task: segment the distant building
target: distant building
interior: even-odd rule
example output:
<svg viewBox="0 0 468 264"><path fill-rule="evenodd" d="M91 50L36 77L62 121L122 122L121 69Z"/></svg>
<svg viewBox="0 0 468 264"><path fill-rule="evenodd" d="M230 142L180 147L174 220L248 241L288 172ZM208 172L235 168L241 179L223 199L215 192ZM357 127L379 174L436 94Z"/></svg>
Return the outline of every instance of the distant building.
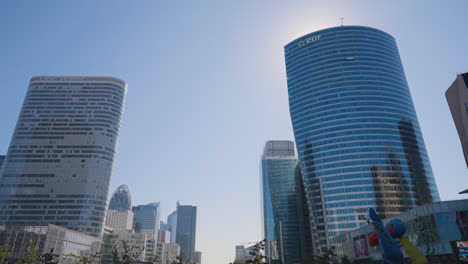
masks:
<svg viewBox="0 0 468 264"><path fill-rule="evenodd" d="M177 221L177 209L167 217L167 223L169 230L171 233L171 237L170 242L172 243L176 243L176 239Z"/></svg>
<svg viewBox="0 0 468 264"><path fill-rule="evenodd" d="M297 164L294 145L293 141L282 141L276 140L266 142L263 154L261 160L261 183L262 193L263 221L264 233L266 242L265 249L265 254L270 262L281 262L285 264L298 263L302 260L300 240L300 234L305 231L300 229L300 219L303 215L299 211L298 206L304 205L298 202L298 190L300 186L296 186L295 171Z"/></svg>
<svg viewBox="0 0 468 264"><path fill-rule="evenodd" d="M109 205L108 209L111 210L119 210L123 211L128 210L132 210L131 194L129 188L125 185L120 185L114 192L109 203Z"/></svg>
<svg viewBox="0 0 468 264"><path fill-rule="evenodd" d="M250 253L252 250L253 252L253 246L252 246L245 248L245 246L243 245L237 245L236 248L235 263L238 264L244 264L249 260L253 259L254 258Z"/></svg>
<svg viewBox="0 0 468 264"><path fill-rule="evenodd" d="M4 263L16 263L25 247L35 247L38 262L41 255L45 253L49 253L52 248L55 254L59 255L59 264L72 264L76 260L66 255L71 253L83 257L100 252L101 240L95 237L51 224L41 224L39 225L26 225L4 226L0 226L0 244L13 253L5 258Z"/></svg>
<svg viewBox="0 0 468 264"><path fill-rule="evenodd" d="M4 161L6 157L5 155L0 155L0 171L1 171Z"/></svg>
<svg viewBox="0 0 468 264"><path fill-rule="evenodd" d="M165 230L170 231L169 225L163 221L161 219L160 224L160 230Z"/></svg>
<svg viewBox="0 0 468 264"><path fill-rule="evenodd" d="M193 261L192 257L193 258L195 250L196 225L197 207L189 205L180 205L178 202L177 207L177 216L176 239L176 243L180 245L180 255L182 261Z"/></svg>
<svg viewBox="0 0 468 264"><path fill-rule="evenodd" d="M159 230L158 235L157 243L171 243L170 240L171 236L171 232L167 230Z"/></svg>
<svg viewBox="0 0 468 264"><path fill-rule="evenodd" d="M132 211L128 210L123 211L117 210L108 210L107 212L105 226L112 228L114 230L132 230L133 226L133 221L134 215Z"/></svg>
<svg viewBox="0 0 468 264"><path fill-rule="evenodd" d="M468 73L464 73L462 74L458 74L455 80L448 89L445 94L456 128L458 133L467 167L468 167Z"/></svg>
<svg viewBox="0 0 468 264"><path fill-rule="evenodd" d="M178 244L174 243L158 243L157 245L156 252L159 261L158 264L171 264L178 261L178 259L180 256L180 247Z"/></svg>
<svg viewBox="0 0 468 264"><path fill-rule="evenodd" d="M201 264L202 252L198 251L195 251L192 260L194 263Z"/></svg>
<svg viewBox="0 0 468 264"><path fill-rule="evenodd" d="M145 250L145 261L149 263L154 263L155 260L157 260L157 242L155 239L148 236Z"/></svg>
<svg viewBox="0 0 468 264"><path fill-rule="evenodd" d="M424 255L427 250L429 245L434 251L430 259L430 263L462 263L460 257L456 253L460 253L457 247L457 241L463 241L465 251L468 246L468 200L456 200L452 201L436 202L417 207L403 213L382 220L384 225L396 218L402 220L406 226L406 231L404 235L411 243L420 249ZM366 225L359 228L340 235L331 240L335 247L335 252L340 260L342 256L347 256L351 262L356 261L356 263L382 263L381 251L379 246L373 247L369 247L369 234L375 231L374 225ZM465 258L467 254L462 252ZM403 248L401 252L406 252ZM407 254L403 255L408 258Z"/></svg>
<svg viewBox="0 0 468 264"><path fill-rule="evenodd" d="M131 230L113 230L106 227L104 231L103 242L101 249L101 264L107 264L112 262L112 252L115 247L119 253L124 252L124 242L131 250L131 252L137 256L138 260L142 261L146 261L148 259L147 255L153 256L155 252L151 250L154 249L154 240L146 234L144 233L137 233Z"/></svg>
<svg viewBox="0 0 468 264"><path fill-rule="evenodd" d="M49 223L101 238L103 230L110 183L116 152L127 89L127 85L124 81L111 77L53 76L32 77L0 176L0 223L4 225L14 224Z"/></svg>
<svg viewBox="0 0 468 264"><path fill-rule="evenodd" d="M134 220L134 226L135 232L144 233L150 236L156 240L158 234L160 222L160 203L159 202L155 203L151 203L144 205L133 206Z"/></svg>

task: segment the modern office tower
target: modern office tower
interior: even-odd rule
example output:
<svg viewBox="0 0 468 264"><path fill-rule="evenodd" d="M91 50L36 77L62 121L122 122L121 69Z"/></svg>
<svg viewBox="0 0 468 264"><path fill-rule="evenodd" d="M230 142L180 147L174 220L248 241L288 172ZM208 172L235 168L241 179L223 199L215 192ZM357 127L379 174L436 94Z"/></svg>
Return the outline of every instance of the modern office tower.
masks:
<svg viewBox="0 0 468 264"><path fill-rule="evenodd" d="M201 264L201 262L202 252L198 251L195 251L194 254L193 258L192 258L194 263Z"/></svg>
<svg viewBox="0 0 468 264"><path fill-rule="evenodd" d="M129 188L125 185L120 185L114 192L109 203L109 210L132 210L131 195Z"/></svg>
<svg viewBox="0 0 468 264"><path fill-rule="evenodd" d="M176 239L176 243L180 245L180 257L182 262L189 261L193 261L193 255L195 251L196 224L197 207L189 205L181 205L177 202L177 216Z"/></svg>
<svg viewBox="0 0 468 264"><path fill-rule="evenodd" d="M129 210L119 211L121 210L108 210L107 212L105 226L106 226L113 229L114 230L132 230L133 226L133 222L134 216L133 212Z"/></svg>
<svg viewBox="0 0 468 264"><path fill-rule="evenodd" d="M5 155L0 155L0 172L3 166L4 161L6 157Z"/></svg>
<svg viewBox="0 0 468 264"><path fill-rule="evenodd" d="M261 160L261 175L263 218L263 232L266 243L265 248L265 253L270 263L280 262L286 264L301 262L300 237L299 216L296 190L295 169L297 165L297 159L295 155L294 143L291 141L275 141L266 142Z"/></svg>
<svg viewBox="0 0 468 264"><path fill-rule="evenodd" d="M156 263L162 264L166 264L179 263L178 259L180 256L180 247L178 244L174 243L158 243L156 249L156 255L158 256L159 262Z"/></svg>
<svg viewBox="0 0 468 264"><path fill-rule="evenodd" d="M308 208L305 190L304 180L299 160L294 170L295 188L296 199L297 217L297 222L299 230L299 246L301 257L303 262L308 262L312 258L314 254L317 254L316 248L317 242L312 240L313 233L310 227L314 226L313 222L313 218L310 217L310 213Z"/></svg>
<svg viewBox="0 0 468 264"><path fill-rule="evenodd" d="M458 74L455 80L445 93L446 98L457 130L461 144L465 160L467 166L468 168L468 73L464 73L462 74ZM468 192L467 190L461 193Z"/></svg>
<svg viewBox="0 0 468 264"><path fill-rule="evenodd" d="M157 243L170 243L171 233L170 231L166 230L159 229Z"/></svg>
<svg viewBox="0 0 468 264"><path fill-rule="evenodd" d="M32 78L23 105L0 176L0 223L8 224L49 223L98 237L102 235L110 181L112 173L127 88L127 83L112 77L93 77L43 76Z"/></svg>
<svg viewBox="0 0 468 264"><path fill-rule="evenodd" d="M253 256L249 253L252 252L254 250L254 246L252 246L245 248L245 246L243 245L236 245L236 248L235 263L244 264L248 261L252 259L253 259Z"/></svg>
<svg viewBox="0 0 468 264"><path fill-rule="evenodd" d="M368 207L376 208L381 216L386 217L405 211L416 206L439 200L439 196L395 40L391 35L376 29L359 26L342 26L317 31L298 38L285 46L285 53L290 112L303 175L308 205L314 219L314 240L320 241L316 248L321 252L328 246L331 238L366 223Z"/></svg>
<svg viewBox="0 0 468 264"><path fill-rule="evenodd" d="M177 210L174 211L174 212L170 214L167 218L167 223L169 230L171 233L171 237L170 242L172 243L176 243L176 238L177 220Z"/></svg>
<svg viewBox="0 0 468 264"><path fill-rule="evenodd" d="M158 202L156 203L150 203L146 205L139 205L133 207L134 219L134 227L135 231L140 233L144 233L150 236L156 240L158 234L160 222L160 203Z"/></svg>
<svg viewBox="0 0 468 264"><path fill-rule="evenodd" d="M168 224L163 221L160 221L160 230L165 230L170 231L169 226Z"/></svg>

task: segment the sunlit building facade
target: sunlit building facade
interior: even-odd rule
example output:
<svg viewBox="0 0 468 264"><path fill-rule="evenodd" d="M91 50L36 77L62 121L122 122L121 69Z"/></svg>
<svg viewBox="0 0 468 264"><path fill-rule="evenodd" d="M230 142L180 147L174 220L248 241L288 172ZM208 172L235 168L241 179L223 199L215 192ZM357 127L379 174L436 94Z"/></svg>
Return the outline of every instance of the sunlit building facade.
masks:
<svg viewBox="0 0 468 264"><path fill-rule="evenodd" d="M279 140L266 142L261 161L261 178L263 217L263 233L265 241L265 253L270 263L281 263L288 264L301 262L300 230L299 221L300 214L298 210L298 203L297 199L298 195L296 186L295 169L297 165L297 159L295 155L294 143L291 141L280 141Z"/></svg>
<svg viewBox="0 0 468 264"><path fill-rule="evenodd" d="M144 205L133 206L134 220L134 228L136 232L140 233L144 233L156 240L158 235L160 223L160 217L161 211L159 202L151 203Z"/></svg>
<svg viewBox="0 0 468 264"><path fill-rule="evenodd" d="M110 200L109 205L109 210L132 210L131 195L130 191L127 185L120 185L114 192Z"/></svg>
<svg viewBox="0 0 468 264"><path fill-rule="evenodd" d="M417 206L439 200L438 192L395 40L391 35L377 29L359 26L342 26L317 31L298 38L285 46L285 54L290 111L309 209L313 219L314 241L319 252L325 250L330 244L330 239L340 234L366 224L368 207L375 208L382 217L389 217Z"/></svg>
<svg viewBox="0 0 468 264"><path fill-rule="evenodd" d="M188 205L181 205L177 202L177 216L176 239L176 243L180 245L180 257L183 262L188 261L193 262L194 252L195 252L196 232L197 206Z"/></svg>
<svg viewBox="0 0 468 264"><path fill-rule="evenodd" d="M127 84L121 80L111 77L42 76L32 77L0 176L0 223L5 224L38 223L49 223L98 237L102 235L110 183L117 146L127 88Z"/></svg>

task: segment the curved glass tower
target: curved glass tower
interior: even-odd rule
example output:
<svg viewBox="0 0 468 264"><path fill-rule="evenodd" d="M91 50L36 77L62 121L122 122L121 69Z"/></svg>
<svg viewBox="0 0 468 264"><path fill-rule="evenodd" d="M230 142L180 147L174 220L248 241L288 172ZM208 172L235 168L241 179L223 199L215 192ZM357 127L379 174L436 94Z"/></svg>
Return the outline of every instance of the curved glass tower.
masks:
<svg viewBox="0 0 468 264"><path fill-rule="evenodd" d="M127 89L127 84L121 80L111 77L53 76L39 76L31 79L23 105L0 176L0 224L50 223L98 237L102 234L110 183Z"/></svg>
<svg viewBox="0 0 468 264"><path fill-rule="evenodd" d="M114 192L109 203L109 210L122 210L120 211L127 210L132 210L131 199L131 194L129 188L125 185L120 185Z"/></svg>
<svg viewBox="0 0 468 264"><path fill-rule="evenodd" d="M373 207L383 217L399 213L415 206L439 200L439 196L395 40L391 35L376 29L358 26L342 26L322 30L300 37L285 46L285 52L290 111L309 207L313 220L314 243L320 253L327 247L331 238L366 223L368 207Z"/></svg>

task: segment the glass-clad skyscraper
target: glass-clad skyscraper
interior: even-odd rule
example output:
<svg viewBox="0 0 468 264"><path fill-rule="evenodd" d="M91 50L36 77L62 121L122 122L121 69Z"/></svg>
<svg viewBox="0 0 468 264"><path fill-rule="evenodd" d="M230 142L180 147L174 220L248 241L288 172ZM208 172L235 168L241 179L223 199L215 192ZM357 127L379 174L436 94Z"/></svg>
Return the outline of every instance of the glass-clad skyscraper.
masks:
<svg viewBox="0 0 468 264"><path fill-rule="evenodd" d="M439 200L439 196L395 40L391 35L377 29L359 26L343 26L317 31L298 38L285 46L285 54L290 111L308 202L313 218L314 239L319 251L323 251L329 243L330 238L365 224L368 208L373 206L382 217L394 215L418 205Z"/></svg>
<svg viewBox="0 0 468 264"><path fill-rule="evenodd" d="M159 231L160 225L160 216L161 212L160 203L156 202L157 203L151 203L144 205L139 205L133 207L135 231L139 233L144 233L150 236L157 241L157 236Z"/></svg>
<svg viewBox="0 0 468 264"><path fill-rule="evenodd" d="M197 208L196 206L186 205L181 205L177 202L177 216L176 239L176 243L180 245L180 257L183 262L187 261L193 262L194 260L195 247L196 237L196 228Z"/></svg>
<svg viewBox="0 0 468 264"><path fill-rule="evenodd" d="M127 84L121 80L111 77L46 76L32 77L0 176L0 223L5 224L49 223L99 237L102 233L110 183L116 151L127 88Z"/></svg>
<svg viewBox="0 0 468 264"><path fill-rule="evenodd" d="M129 189L127 185L120 185L114 192L110 200L109 205L109 210L132 210L131 198L131 194Z"/></svg>
<svg viewBox="0 0 468 264"><path fill-rule="evenodd" d="M294 144L292 141L279 141L275 140L266 142L261 161L261 177L263 217L263 234L266 242L265 249L265 253L269 260L269 263L281 263L288 264L301 262L302 257L301 253L301 237L302 233L299 226L302 213L297 206L302 206L301 202L298 203L298 198L301 194L297 190L300 183L296 181L295 173L297 164L297 159L295 155Z"/></svg>

